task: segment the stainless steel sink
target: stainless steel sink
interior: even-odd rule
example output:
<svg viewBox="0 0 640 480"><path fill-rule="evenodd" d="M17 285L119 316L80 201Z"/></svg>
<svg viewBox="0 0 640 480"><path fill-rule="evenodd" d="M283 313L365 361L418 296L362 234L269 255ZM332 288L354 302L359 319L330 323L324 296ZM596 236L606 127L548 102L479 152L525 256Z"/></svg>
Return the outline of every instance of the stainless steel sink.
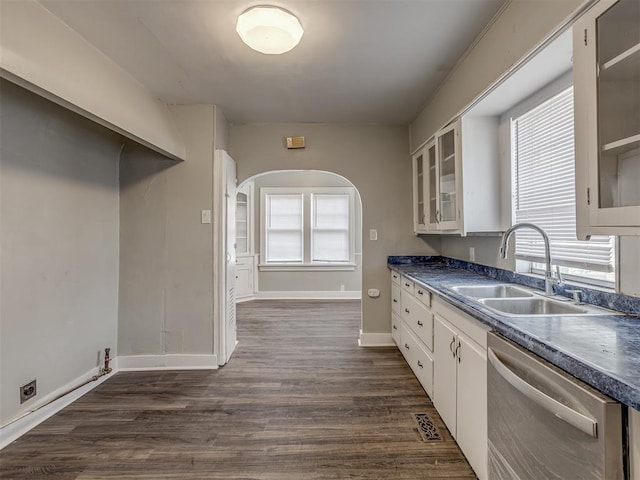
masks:
<svg viewBox="0 0 640 480"><path fill-rule="evenodd" d="M525 290L509 285L463 285L450 288L459 294L473 299L492 298L513 298L532 297L533 294Z"/></svg>
<svg viewBox="0 0 640 480"><path fill-rule="evenodd" d="M529 316L542 315L560 315L583 314L588 313L587 309L563 302L540 297L536 298L512 299L500 299L496 298L486 299L480 299L479 302L487 307L502 313L510 315L525 315Z"/></svg>

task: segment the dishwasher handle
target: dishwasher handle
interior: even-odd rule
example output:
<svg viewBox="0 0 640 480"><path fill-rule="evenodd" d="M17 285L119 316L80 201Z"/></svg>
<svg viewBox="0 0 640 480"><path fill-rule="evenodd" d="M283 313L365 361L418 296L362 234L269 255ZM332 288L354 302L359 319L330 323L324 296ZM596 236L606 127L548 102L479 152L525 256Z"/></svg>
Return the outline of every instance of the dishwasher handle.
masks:
<svg viewBox="0 0 640 480"><path fill-rule="evenodd" d="M558 401L532 386L507 367L498 357L490 347L487 351L488 359L490 363L498 373L512 386L529 399L558 418L562 420L588 435L597 439L597 422L594 420L578 412Z"/></svg>

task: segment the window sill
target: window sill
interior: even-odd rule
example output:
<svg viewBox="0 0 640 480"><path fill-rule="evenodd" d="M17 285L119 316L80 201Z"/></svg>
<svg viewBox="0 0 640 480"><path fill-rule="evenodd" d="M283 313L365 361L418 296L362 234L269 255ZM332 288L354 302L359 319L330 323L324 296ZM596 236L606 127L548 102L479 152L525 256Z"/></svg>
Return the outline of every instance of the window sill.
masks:
<svg viewBox="0 0 640 480"><path fill-rule="evenodd" d="M260 271L285 271L289 272L296 271L356 271L356 264L260 264L258 267Z"/></svg>

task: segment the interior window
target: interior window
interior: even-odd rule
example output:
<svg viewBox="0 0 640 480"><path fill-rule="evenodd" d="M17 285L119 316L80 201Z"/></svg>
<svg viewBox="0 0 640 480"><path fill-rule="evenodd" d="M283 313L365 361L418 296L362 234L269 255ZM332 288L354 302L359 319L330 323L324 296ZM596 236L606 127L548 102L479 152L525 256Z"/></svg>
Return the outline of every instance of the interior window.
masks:
<svg viewBox="0 0 640 480"><path fill-rule="evenodd" d="M576 240L574 134L573 89L571 86L511 120L513 171L513 210L515 223L528 222L538 225L549 234L552 260L568 278L573 277L583 282L611 286L615 284L615 238L610 236L592 236L589 241ZM519 261L519 269L536 273L544 270L544 248L540 237L535 231L519 230L516 234L516 257Z"/></svg>
<svg viewBox="0 0 640 480"><path fill-rule="evenodd" d="M332 265L347 267L355 267L354 212L354 190L350 188L327 187L317 188L283 188L261 188L261 198L262 212L261 221L262 251L261 266L269 267L276 266L328 267Z"/></svg>

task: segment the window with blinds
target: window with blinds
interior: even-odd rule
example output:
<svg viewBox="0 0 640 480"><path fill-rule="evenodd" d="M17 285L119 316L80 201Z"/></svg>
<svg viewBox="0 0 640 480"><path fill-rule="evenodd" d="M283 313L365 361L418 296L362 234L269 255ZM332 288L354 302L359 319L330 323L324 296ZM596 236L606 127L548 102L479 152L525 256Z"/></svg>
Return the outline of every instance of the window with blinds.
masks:
<svg viewBox="0 0 640 480"><path fill-rule="evenodd" d="M266 262L287 263L303 263L303 243L304 236L303 225L303 194L298 194L269 194L265 195L266 210L265 214L266 226L265 230L266 244Z"/></svg>
<svg viewBox="0 0 640 480"><path fill-rule="evenodd" d="M261 203L260 242L261 246L260 267L275 270L282 268L286 270L309 269L355 269L355 191L352 187L261 187L260 192Z"/></svg>
<svg viewBox="0 0 640 480"><path fill-rule="evenodd" d="M548 233L551 244L551 256L554 263L583 270L610 272L614 270L614 236L592 236L589 241L581 241L576 239L574 137L573 88L569 88L513 120L512 129L514 164L514 206L516 223L528 222L538 225ZM540 263L544 258L544 249L542 240L537 232L519 229L516 233L516 258Z"/></svg>
<svg viewBox="0 0 640 480"><path fill-rule="evenodd" d="M346 194L311 194L312 209L311 240L312 262L339 263L347 263L350 258L350 196Z"/></svg>

